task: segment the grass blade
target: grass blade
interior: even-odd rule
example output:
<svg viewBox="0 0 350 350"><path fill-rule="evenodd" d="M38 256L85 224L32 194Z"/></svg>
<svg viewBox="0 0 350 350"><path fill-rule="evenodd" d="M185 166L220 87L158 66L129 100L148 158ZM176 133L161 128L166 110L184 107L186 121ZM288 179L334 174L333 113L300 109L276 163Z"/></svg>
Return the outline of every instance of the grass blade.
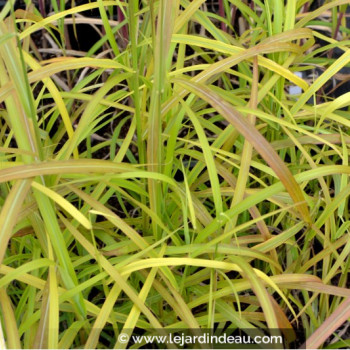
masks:
<svg viewBox="0 0 350 350"><path fill-rule="evenodd" d="M30 188L31 180L18 180L14 185L11 190L1 210L0 215L0 243L1 241L0 250L0 264L3 260L8 244L10 238L13 233L13 229L16 224L18 219L18 215L21 209L22 204L26 197Z"/></svg>
<svg viewBox="0 0 350 350"><path fill-rule="evenodd" d="M175 82L185 87L202 98L218 110L233 126L237 128L242 135L251 143L264 159L269 164L281 181L297 206L303 220L307 223L311 223L311 217L303 194L299 186L290 171L283 162L271 146L261 134L253 127L230 105L221 97L216 93L206 86L181 79L174 79Z"/></svg>
<svg viewBox="0 0 350 350"><path fill-rule="evenodd" d="M319 348L326 339L350 317L350 296L332 313L332 315L325 320L322 324L306 341L306 349L315 349Z"/></svg>
<svg viewBox="0 0 350 350"><path fill-rule="evenodd" d="M0 287L0 305L4 322L6 332L7 336L7 340L8 348L13 349L21 349L21 345L20 338L18 333L18 329L13 309L11 301L7 294L6 289Z"/></svg>

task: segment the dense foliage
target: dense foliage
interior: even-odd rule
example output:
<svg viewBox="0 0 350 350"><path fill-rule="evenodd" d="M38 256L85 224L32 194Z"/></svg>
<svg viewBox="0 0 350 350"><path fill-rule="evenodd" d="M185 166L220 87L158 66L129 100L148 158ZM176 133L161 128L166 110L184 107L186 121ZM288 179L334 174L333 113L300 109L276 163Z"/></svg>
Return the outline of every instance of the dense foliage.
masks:
<svg viewBox="0 0 350 350"><path fill-rule="evenodd" d="M200 0L90 0L26 0L22 2L3 1L0 19L0 342L11 348L124 348L128 345L117 341L119 332L126 330L147 334L147 329L178 328L292 328L309 348L349 347L346 319L350 317L349 261L349 193L350 93L346 91L350 61L350 30L347 26L348 0L315 1L295 0L221 0L217 2Z"/></svg>

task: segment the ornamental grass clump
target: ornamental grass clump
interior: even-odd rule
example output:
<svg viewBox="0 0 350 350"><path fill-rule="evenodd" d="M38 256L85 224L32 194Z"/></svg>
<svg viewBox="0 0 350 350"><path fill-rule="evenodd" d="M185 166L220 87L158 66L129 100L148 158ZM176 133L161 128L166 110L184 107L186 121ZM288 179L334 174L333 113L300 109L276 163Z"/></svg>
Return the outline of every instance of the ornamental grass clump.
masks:
<svg viewBox="0 0 350 350"><path fill-rule="evenodd" d="M155 328L160 335L169 329L250 329L258 332L278 328L288 341L311 348L349 348L346 322L350 315L350 292L348 279L350 244L349 185L350 99L346 90L350 60L348 17L348 0L316 1L243 1L165 0L27 1L1 3L0 22L0 344L9 348L128 348L118 337L122 333L149 334Z"/></svg>

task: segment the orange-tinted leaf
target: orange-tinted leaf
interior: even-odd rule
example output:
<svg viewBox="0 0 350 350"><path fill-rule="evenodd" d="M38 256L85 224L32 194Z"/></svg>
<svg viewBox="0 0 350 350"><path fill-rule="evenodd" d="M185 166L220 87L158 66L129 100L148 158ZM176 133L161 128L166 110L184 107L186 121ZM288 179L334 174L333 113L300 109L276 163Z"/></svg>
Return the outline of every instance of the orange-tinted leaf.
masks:
<svg viewBox="0 0 350 350"><path fill-rule="evenodd" d="M248 123L243 116L218 94L207 86L184 79L174 79L174 81L200 97L211 105L241 133L254 147L274 171L283 184L295 203L302 217L307 223L311 222L309 211L302 192L298 184L290 171L280 158L273 148L261 134L257 131L255 127Z"/></svg>
<svg viewBox="0 0 350 350"><path fill-rule="evenodd" d="M315 349L319 347L328 337L350 317L350 297L348 297L322 324L306 341L306 349Z"/></svg>

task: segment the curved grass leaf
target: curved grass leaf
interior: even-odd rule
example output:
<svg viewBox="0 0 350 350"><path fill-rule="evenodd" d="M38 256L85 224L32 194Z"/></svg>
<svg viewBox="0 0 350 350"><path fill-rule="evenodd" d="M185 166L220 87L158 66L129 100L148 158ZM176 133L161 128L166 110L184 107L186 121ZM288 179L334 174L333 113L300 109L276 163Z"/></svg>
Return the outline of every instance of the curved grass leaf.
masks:
<svg viewBox="0 0 350 350"><path fill-rule="evenodd" d="M331 334L345 322L350 318L350 296L332 313L332 315L325 320L322 324L306 341L306 349L316 349L320 347Z"/></svg>
<svg viewBox="0 0 350 350"><path fill-rule="evenodd" d="M249 141L264 159L269 164L281 181L297 206L303 220L307 223L311 223L311 217L303 194L299 186L290 171L264 137L251 125L229 104L225 100L212 90L204 85L181 79L174 79L175 82L185 87L199 96L214 107L219 112Z"/></svg>
<svg viewBox="0 0 350 350"><path fill-rule="evenodd" d="M31 185L31 180L20 180L15 183L5 201L0 213L0 243L1 241L0 250L0 263L2 262L5 255L5 252L10 238L13 233L13 229L16 224L18 219L18 215L21 209L23 202L27 196L29 190Z"/></svg>
<svg viewBox="0 0 350 350"><path fill-rule="evenodd" d="M46 187L36 182L32 182L31 186L35 188L38 190L58 204L69 213L75 219L82 225L87 229L91 229L92 227L91 223L80 211L64 198L57 193Z"/></svg>
<svg viewBox="0 0 350 350"><path fill-rule="evenodd" d="M0 306L6 332L7 336L7 344L10 349L21 349L21 344L15 317L13 308L11 300L8 295L5 288L0 288Z"/></svg>

